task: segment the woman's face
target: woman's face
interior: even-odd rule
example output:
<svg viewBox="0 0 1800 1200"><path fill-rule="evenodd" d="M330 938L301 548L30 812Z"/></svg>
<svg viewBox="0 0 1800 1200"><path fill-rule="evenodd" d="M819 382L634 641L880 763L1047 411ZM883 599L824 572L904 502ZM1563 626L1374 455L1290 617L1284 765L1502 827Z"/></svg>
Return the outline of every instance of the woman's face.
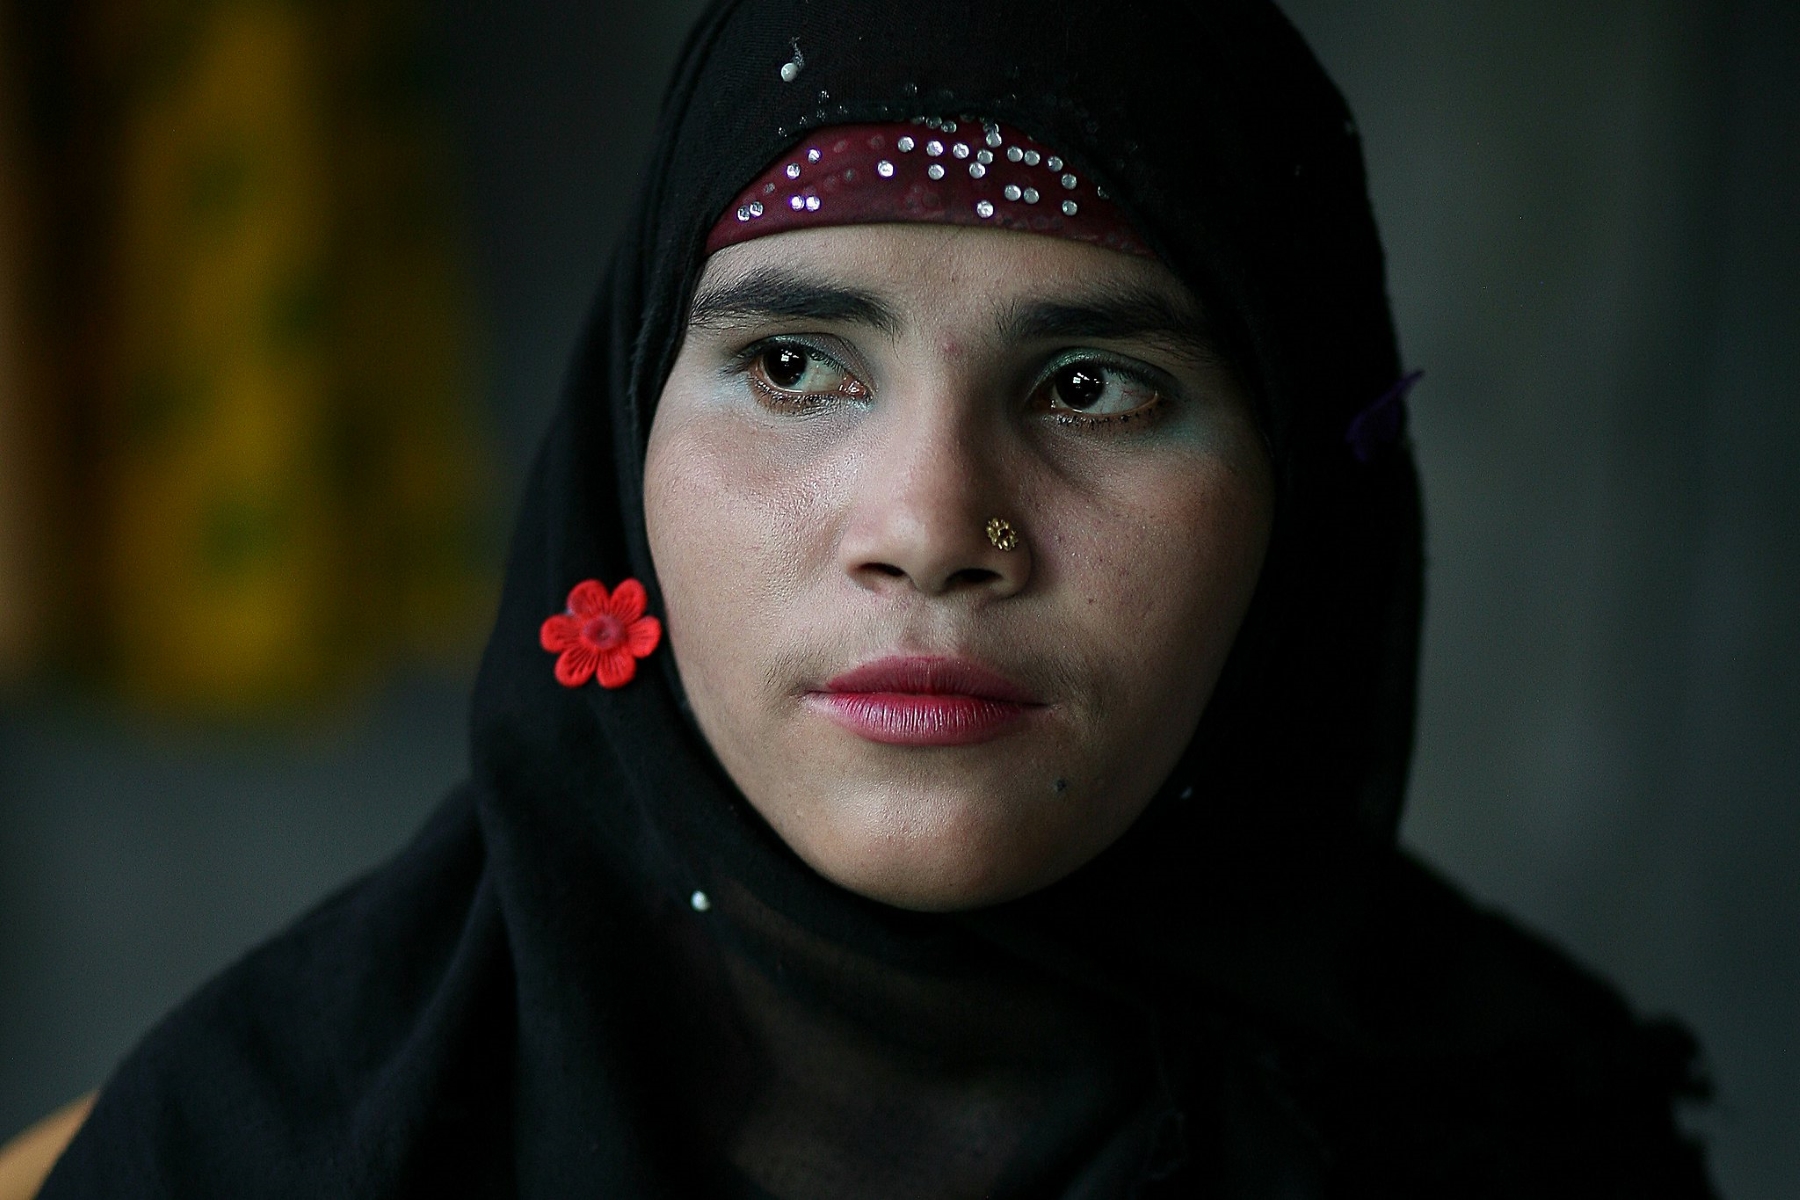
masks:
<svg viewBox="0 0 1800 1200"><path fill-rule="evenodd" d="M1098 854L1138 817L1191 738L1251 597L1271 532L1272 476L1243 391L1211 345L1192 294L1161 264L1053 237L936 225L876 225L792 231L725 248L706 262L681 350L660 399L647 451L646 520L676 662L699 726L741 791L800 858L844 888L921 911L969 908L1016 897L1057 880ZM1019 544L1002 550L986 532L991 518L1008 522Z"/></svg>

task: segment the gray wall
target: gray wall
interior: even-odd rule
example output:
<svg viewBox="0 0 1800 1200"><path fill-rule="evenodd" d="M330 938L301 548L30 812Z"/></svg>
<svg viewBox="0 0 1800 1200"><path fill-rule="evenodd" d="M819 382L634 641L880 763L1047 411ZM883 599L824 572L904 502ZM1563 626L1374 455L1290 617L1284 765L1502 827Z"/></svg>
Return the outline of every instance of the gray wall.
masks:
<svg viewBox="0 0 1800 1200"><path fill-rule="evenodd" d="M1337 3L1295 0L1288 5L1358 110L1389 254L1391 287L1408 361L1429 371L1415 395L1415 427L1427 492L1431 567L1420 745L1405 838L1481 897L1522 916L1619 981L1643 1009L1681 1013L1703 1034L1721 1093L1709 1118L1719 1178L1733 1196L1800 1196L1800 595L1800 55L1800 6L1780 0L1723 5L1684 0Z"/></svg>
<svg viewBox="0 0 1800 1200"><path fill-rule="evenodd" d="M1291 0L1288 5L1359 112L1408 361L1429 371L1414 399L1414 427L1426 480L1432 566L1420 749L1405 838L1482 899L1509 908L1621 982L1644 1009L1683 1014L1707 1043L1723 1102L1703 1120L1726 1193L1747 1200L1800 1194L1800 623L1800 479L1786 462L1800 447L1800 221L1800 8L1780 0L1602 0L1575 7L1538 0ZM462 766L460 681L398 686L365 714L295 735L173 733L47 697L0 715L0 1128L13 1128L94 1082L158 1011L330 886L391 850ZM443 23L475 211L496 429L517 473L544 418L581 313L633 184L667 63L693 5L446 2Z"/></svg>

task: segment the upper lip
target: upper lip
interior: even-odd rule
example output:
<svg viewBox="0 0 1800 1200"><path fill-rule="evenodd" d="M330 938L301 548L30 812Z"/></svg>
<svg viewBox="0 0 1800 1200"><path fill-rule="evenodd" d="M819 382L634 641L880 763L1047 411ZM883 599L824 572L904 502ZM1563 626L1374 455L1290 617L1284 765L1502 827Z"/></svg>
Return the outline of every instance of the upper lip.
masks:
<svg viewBox="0 0 1800 1200"><path fill-rule="evenodd" d="M827 681L822 690L831 693L890 693L936 695L959 695L1010 703L1035 705L1041 703L1028 688L993 669L964 658L931 656L890 656L868 662Z"/></svg>

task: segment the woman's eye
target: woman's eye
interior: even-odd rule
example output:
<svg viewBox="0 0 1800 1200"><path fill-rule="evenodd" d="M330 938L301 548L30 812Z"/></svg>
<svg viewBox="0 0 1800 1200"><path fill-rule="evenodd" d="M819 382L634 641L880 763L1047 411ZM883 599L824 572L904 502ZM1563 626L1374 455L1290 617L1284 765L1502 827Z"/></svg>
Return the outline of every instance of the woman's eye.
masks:
<svg viewBox="0 0 1800 1200"><path fill-rule="evenodd" d="M863 385L838 363L826 356L801 346L778 344L766 347L756 354L751 365L759 381L778 391L810 395L827 394L856 397L864 394Z"/></svg>
<svg viewBox="0 0 1800 1200"><path fill-rule="evenodd" d="M1041 405L1053 414L1099 419L1129 417L1141 414L1156 406L1162 397L1158 388L1119 369L1094 361L1075 361L1056 367L1040 387Z"/></svg>

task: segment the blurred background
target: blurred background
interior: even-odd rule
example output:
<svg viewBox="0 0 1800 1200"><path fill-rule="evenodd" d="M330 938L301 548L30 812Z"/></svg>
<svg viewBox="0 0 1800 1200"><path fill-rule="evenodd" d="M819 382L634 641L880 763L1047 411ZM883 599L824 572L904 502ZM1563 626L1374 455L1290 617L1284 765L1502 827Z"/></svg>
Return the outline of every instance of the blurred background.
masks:
<svg viewBox="0 0 1800 1200"><path fill-rule="evenodd" d="M97 1083L153 1019L212 972L397 847L464 767L465 701L520 480L640 168L664 75L697 4L590 0L0 0L0 1138ZM1359 115L1408 364L1426 368L1412 417L1427 488L1431 568L1420 742L1405 839L1482 901L1505 907L1620 983L1642 1010L1682 1015L1705 1042L1720 1101L1698 1119L1729 1197L1800 1196L1800 469L1800 8L1787 0L1286 0Z"/></svg>

